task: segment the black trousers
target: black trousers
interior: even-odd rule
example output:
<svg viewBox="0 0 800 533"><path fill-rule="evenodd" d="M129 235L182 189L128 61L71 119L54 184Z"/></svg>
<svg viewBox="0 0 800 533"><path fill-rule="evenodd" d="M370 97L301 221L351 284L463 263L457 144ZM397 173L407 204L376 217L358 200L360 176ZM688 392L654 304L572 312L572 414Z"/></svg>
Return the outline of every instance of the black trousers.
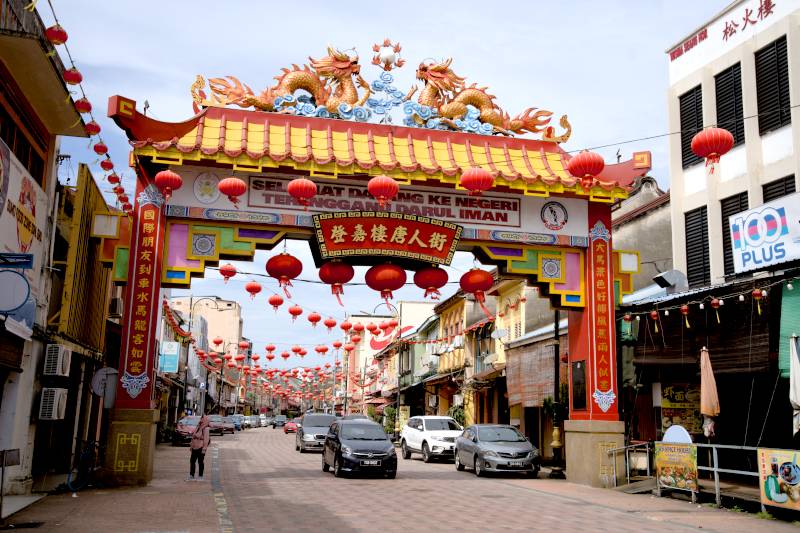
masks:
<svg viewBox="0 0 800 533"><path fill-rule="evenodd" d="M198 462L198 473L201 478L204 474L204 453L202 449L191 449L190 468L190 476L195 476L195 463Z"/></svg>

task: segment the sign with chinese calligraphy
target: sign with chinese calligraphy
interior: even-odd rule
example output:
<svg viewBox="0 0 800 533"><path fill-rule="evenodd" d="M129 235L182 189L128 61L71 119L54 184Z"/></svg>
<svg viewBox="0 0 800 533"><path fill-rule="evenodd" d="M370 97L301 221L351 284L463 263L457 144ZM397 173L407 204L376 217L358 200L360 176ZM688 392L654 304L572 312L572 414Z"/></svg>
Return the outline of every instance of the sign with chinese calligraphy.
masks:
<svg viewBox="0 0 800 533"><path fill-rule="evenodd" d="M730 232L735 273L739 273L764 268L800 258L800 193L795 193L764 204L756 208L733 215L728 220Z"/></svg>
<svg viewBox="0 0 800 533"><path fill-rule="evenodd" d="M667 430L672 425L681 425L691 434L702 434L702 418L700 412L700 388L698 384L670 384L662 386L661 413L661 426L662 432Z"/></svg>
<svg viewBox="0 0 800 533"><path fill-rule="evenodd" d="M382 211L437 219L464 227L463 239L534 244L549 244L582 247L587 245L587 200L578 198L539 197L491 191L479 197L469 195L466 190L403 184L398 194L384 210L368 192L366 180L311 176L318 188L307 209L288 194L287 188L289 181L303 175L278 173L251 174L247 179L248 189L241 199L239 209L235 209L225 196L219 194L215 184L224 177L217 169L180 167L179 171L185 184L173 193L168 210L169 217L198 218L231 222L256 223L305 227L311 226L311 214L350 211Z"/></svg>
<svg viewBox="0 0 800 533"><path fill-rule="evenodd" d="M759 472L761 502L765 505L771 505L800 511L800 466L797 461L800 452L793 450L767 449L758 448L757 453Z"/></svg>
<svg viewBox="0 0 800 533"><path fill-rule="evenodd" d="M449 265L455 252L462 230L461 226L436 219L405 214L376 211L356 211L319 214L312 216L321 257L325 260L346 257L388 257L421 261L428 263Z"/></svg>
<svg viewBox="0 0 800 533"><path fill-rule="evenodd" d="M141 392L152 389L151 376L156 341L154 335L159 318L159 286L161 259L163 247L165 217L162 209L163 198L155 186L151 185L138 194L131 238L131 250L129 265L125 317L123 332L122 356L124 363L120 386L125 392L118 397L118 407L150 407L150 395Z"/></svg>
<svg viewBox="0 0 800 533"><path fill-rule="evenodd" d="M614 343L614 327L613 275L611 261L610 231L599 219L590 231L589 255L589 265L591 289L590 313L595 341L592 345L593 357L593 399L602 412L607 412L616 401L615 386L615 375L616 359Z"/></svg>
<svg viewBox="0 0 800 533"><path fill-rule="evenodd" d="M757 35L800 7L800 0L747 0L725 11L702 29L694 32L667 51L670 60L669 69L670 83L674 83L689 74L696 71L741 44L752 39Z"/></svg>
<svg viewBox="0 0 800 533"><path fill-rule="evenodd" d="M697 476L698 472L697 465L697 446L690 444L683 444L655 442L655 458L656 476L659 487L679 490L698 491Z"/></svg>

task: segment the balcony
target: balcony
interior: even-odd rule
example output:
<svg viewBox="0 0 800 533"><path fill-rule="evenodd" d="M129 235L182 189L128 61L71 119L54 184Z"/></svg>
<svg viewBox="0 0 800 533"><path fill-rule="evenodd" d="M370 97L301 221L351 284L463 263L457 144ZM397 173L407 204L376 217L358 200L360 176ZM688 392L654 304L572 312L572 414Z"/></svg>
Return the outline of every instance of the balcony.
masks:
<svg viewBox="0 0 800 533"><path fill-rule="evenodd" d="M86 136L80 116L71 105L64 105L68 92L61 74L65 67L44 34L46 28L37 12L30 12L24 9L29 0L0 0L0 58L9 72L2 72L3 78L10 77L18 87L21 94L33 108L37 116L51 135Z"/></svg>

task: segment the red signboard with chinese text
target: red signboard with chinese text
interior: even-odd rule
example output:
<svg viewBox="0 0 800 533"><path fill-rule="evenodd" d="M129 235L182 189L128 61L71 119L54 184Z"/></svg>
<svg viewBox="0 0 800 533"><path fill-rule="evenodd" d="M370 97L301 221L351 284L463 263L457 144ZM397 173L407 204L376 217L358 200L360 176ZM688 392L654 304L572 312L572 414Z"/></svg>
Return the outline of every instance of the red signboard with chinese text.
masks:
<svg viewBox="0 0 800 533"><path fill-rule="evenodd" d="M153 359L156 348L155 339L158 318L160 270L164 236L165 219L161 206L163 201L157 190L152 186L138 195L131 237L125 317L123 325L123 338L121 360L122 365L120 384L121 391L117 398L117 407L128 408L151 408Z"/></svg>
<svg viewBox="0 0 800 533"><path fill-rule="evenodd" d="M415 260L435 264L450 265L462 231L462 226L431 218L391 212L367 211L354 211L319 214L313 216L315 230L321 256L324 260L347 257L385 257Z"/></svg>

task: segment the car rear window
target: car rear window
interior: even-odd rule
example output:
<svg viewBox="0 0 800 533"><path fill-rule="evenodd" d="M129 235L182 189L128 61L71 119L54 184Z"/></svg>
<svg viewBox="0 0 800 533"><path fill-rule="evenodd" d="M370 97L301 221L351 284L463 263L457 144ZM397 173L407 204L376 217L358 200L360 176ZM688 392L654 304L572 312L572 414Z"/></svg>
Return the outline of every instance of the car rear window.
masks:
<svg viewBox="0 0 800 533"><path fill-rule="evenodd" d="M286 420L286 416L284 415L279 415L275 417L276 422L277 421L284 421Z"/></svg>
<svg viewBox="0 0 800 533"><path fill-rule="evenodd" d="M302 424L307 427L327 427L336 420L336 417L332 415L324 415L317 414L313 415L305 415L302 420Z"/></svg>

